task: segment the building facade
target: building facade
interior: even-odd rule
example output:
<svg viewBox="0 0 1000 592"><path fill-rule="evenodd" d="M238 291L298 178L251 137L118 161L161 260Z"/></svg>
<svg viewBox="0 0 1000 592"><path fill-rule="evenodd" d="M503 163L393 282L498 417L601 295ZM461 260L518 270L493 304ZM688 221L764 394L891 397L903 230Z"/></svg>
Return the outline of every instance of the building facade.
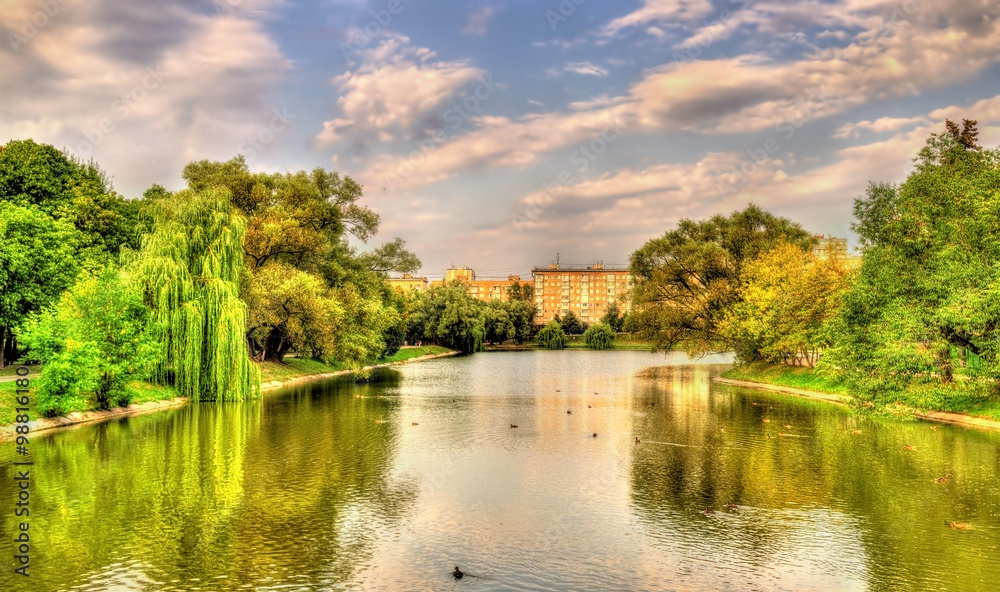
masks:
<svg viewBox="0 0 1000 592"><path fill-rule="evenodd" d="M428 287L428 281L426 277L415 277L411 274L404 274L399 278L387 278L388 284L403 293L408 293L412 290L425 291Z"/></svg>
<svg viewBox="0 0 1000 592"><path fill-rule="evenodd" d="M446 272L444 280L432 283L432 286L446 282L459 281L466 285L469 293L472 297L482 301L495 299L505 301L509 299L508 288L516 283L523 283L518 275L510 275L505 279L479 279L471 268L462 267L460 268L449 268Z"/></svg>
<svg viewBox="0 0 1000 592"><path fill-rule="evenodd" d="M617 303L620 311L625 312L631 309L630 299L633 282L627 266L605 266L602 262L591 265L565 265L553 264L545 268L534 268L532 273L536 311L535 324L545 324L557 315L564 316L571 311L588 324L599 322L612 303Z"/></svg>

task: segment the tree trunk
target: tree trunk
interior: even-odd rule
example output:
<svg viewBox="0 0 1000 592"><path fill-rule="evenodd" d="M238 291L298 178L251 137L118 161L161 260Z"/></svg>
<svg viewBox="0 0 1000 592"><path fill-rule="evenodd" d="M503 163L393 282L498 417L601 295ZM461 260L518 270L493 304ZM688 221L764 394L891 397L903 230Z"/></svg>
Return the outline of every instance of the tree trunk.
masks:
<svg viewBox="0 0 1000 592"><path fill-rule="evenodd" d="M6 327L0 326L0 369L6 368L6 346L7 334L8 330Z"/></svg>
<svg viewBox="0 0 1000 592"><path fill-rule="evenodd" d="M264 345L263 360L282 363L284 356L290 348L290 345L285 337L284 331L277 329L273 329L268 335Z"/></svg>

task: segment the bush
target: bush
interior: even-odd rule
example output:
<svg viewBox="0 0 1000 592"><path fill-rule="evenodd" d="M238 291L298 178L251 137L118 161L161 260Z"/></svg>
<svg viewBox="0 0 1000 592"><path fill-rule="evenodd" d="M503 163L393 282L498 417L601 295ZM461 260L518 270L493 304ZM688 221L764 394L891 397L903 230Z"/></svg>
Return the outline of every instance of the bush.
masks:
<svg viewBox="0 0 1000 592"><path fill-rule="evenodd" d="M537 340L538 346L545 349L556 350L563 349L566 344L566 335L562 327L559 322L552 320L538 333Z"/></svg>
<svg viewBox="0 0 1000 592"><path fill-rule="evenodd" d="M37 408L43 415L52 416L93 408L106 409L112 406L129 404L132 395L127 386L129 382L145 376L155 358L158 347L147 330L150 313L136 292L125 285L116 269L107 269L98 276L81 280L62 296L58 305L30 318L25 325L25 339L35 357L44 363L37 393Z"/></svg>
<svg viewBox="0 0 1000 592"><path fill-rule="evenodd" d="M603 323L591 325L584 333L584 341L588 348L596 350L604 350L611 349L615 338L615 334L611 326Z"/></svg>

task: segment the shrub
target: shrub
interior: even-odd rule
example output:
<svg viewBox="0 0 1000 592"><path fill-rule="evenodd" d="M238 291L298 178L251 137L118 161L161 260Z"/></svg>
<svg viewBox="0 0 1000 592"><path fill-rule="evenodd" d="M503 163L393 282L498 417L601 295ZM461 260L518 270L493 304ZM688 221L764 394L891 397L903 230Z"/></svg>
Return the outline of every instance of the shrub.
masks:
<svg viewBox="0 0 1000 592"><path fill-rule="evenodd" d="M596 350L602 350L611 349L616 335L610 325L602 323L591 325L584 333L584 341L588 348Z"/></svg>
<svg viewBox="0 0 1000 592"><path fill-rule="evenodd" d="M566 335L562 327L559 322L552 320L538 333L537 340L538 346L545 349L556 350L563 349L566 344Z"/></svg>

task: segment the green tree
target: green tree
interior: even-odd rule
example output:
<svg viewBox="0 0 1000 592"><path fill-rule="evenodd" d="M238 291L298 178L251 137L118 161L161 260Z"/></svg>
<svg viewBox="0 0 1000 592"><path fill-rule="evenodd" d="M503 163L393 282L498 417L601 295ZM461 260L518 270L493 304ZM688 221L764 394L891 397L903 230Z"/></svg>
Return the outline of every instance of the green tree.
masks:
<svg viewBox="0 0 1000 592"><path fill-rule="evenodd" d="M144 238L141 251L126 256L129 280L142 289L144 301L152 310L152 329L155 340L160 345L159 362L154 368L153 379L162 384L173 384L180 394L196 400L241 400L259 394L260 373L249 357L246 335L248 324L247 306L239 297L239 284L245 273L243 246L247 222L232 206L229 192L219 187L198 192L187 190L154 202L154 231Z"/></svg>
<svg viewBox="0 0 1000 592"><path fill-rule="evenodd" d="M558 321L553 320L540 330L536 338L537 343L540 348L552 350L559 350L565 347L567 340L566 335L562 327Z"/></svg>
<svg viewBox="0 0 1000 592"><path fill-rule="evenodd" d="M520 282L519 281L511 284L507 289L508 301L518 301L533 302L534 298L534 292L533 285L528 282Z"/></svg>
<svg viewBox="0 0 1000 592"><path fill-rule="evenodd" d="M501 344L506 341L515 337L516 333L515 325L510 314L508 304L497 299L488 300L483 306L484 316L484 341L488 343Z"/></svg>
<svg viewBox="0 0 1000 592"><path fill-rule="evenodd" d="M84 278L62 295L58 305L32 317L26 324L25 337L34 357L45 364L39 383L37 395L37 409L47 415L58 415L90 408L106 409L113 405L127 405L130 401L129 382L147 377L159 349L148 327L150 311L143 303L138 291L124 283L119 271L109 267L98 275Z"/></svg>
<svg viewBox="0 0 1000 592"><path fill-rule="evenodd" d="M617 302L612 302L609 305L601 319L600 322L609 326L615 334L623 330L624 320Z"/></svg>
<svg viewBox="0 0 1000 592"><path fill-rule="evenodd" d="M0 369L17 356L16 330L30 313L37 312L57 301L60 295L74 283L80 268L76 255L80 235L68 222L57 220L36 208L0 201Z"/></svg>
<svg viewBox="0 0 1000 592"><path fill-rule="evenodd" d="M1000 279L1000 151L983 149L976 145L976 121L965 120L962 129L949 120L944 132L931 135L915 160L915 169L901 185L871 184L866 195L855 202L856 228L864 250L862 264L846 293L835 325L836 343L824 358L824 366L841 375L862 399L891 404L910 388L933 393L935 406L947 405L941 397L987 385L995 389L1000 379L1000 303L996 289ZM957 386L951 379L957 368L970 379Z"/></svg>
<svg viewBox="0 0 1000 592"><path fill-rule="evenodd" d="M463 283L457 281L438 286L417 295L410 316L411 338L426 340L469 354L481 350L485 334L485 317L481 304L469 295ZM418 334L416 329L423 329Z"/></svg>
<svg viewBox="0 0 1000 592"><path fill-rule="evenodd" d="M584 334L584 341L588 348L596 350L606 350L614 347L615 331L607 324L599 323L589 326Z"/></svg>
<svg viewBox="0 0 1000 592"><path fill-rule="evenodd" d="M822 351L830 345L830 335L827 325L837 314L841 297L847 285L847 270L842 254L832 249L825 253L816 254L789 243L781 243L748 264L744 269L738 302L728 310L719 330L730 343L740 344L741 349L736 352L742 362L762 360L773 363L803 364L813 367Z"/></svg>
<svg viewBox="0 0 1000 592"><path fill-rule="evenodd" d="M587 325L571 310L559 321L565 333L569 335L579 335L585 332Z"/></svg>
<svg viewBox="0 0 1000 592"><path fill-rule="evenodd" d="M522 344L530 338L534 327L534 318L536 314L536 306L529 300L511 300L505 303L514 327L514 333L513 338L518 344Z"/></svg>
<svg viewBox="0 0 1000 592"><path fill-rule="evenodd" d="M733 342L719 331L719 325L732 306L739 302L739 288L745 265L783 241L809 249L815 240L797 224L751 205L744 210L727 216L718 215L703 221L682 220L676 229L648 242L631 256L630 265L635 281L630 322L658 350L669 350L678 345L694 355L743 349L746 345Z"/></svg>

